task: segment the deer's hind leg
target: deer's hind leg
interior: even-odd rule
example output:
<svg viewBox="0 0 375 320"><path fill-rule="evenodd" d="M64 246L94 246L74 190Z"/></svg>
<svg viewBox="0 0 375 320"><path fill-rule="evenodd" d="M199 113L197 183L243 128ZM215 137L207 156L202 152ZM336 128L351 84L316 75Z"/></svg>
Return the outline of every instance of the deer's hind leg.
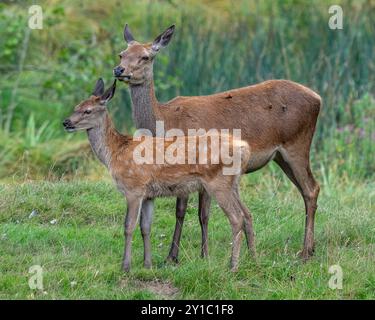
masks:
<svg viewBox="0 0 375 320"><path fill-rule="evenodd" d="M302 259L305 260L309 259L313 255L314 249L314 223L317 206L317 200L320 188L311 171L309 157L309 151L310 145L302 147L299 144L294 145L281 148L278 155L274 159L278 165L279 165L289 178L296 186L300 192L304 200L305 206L305 213L306 217L305 226L304 244L301 254Z"/></svg>

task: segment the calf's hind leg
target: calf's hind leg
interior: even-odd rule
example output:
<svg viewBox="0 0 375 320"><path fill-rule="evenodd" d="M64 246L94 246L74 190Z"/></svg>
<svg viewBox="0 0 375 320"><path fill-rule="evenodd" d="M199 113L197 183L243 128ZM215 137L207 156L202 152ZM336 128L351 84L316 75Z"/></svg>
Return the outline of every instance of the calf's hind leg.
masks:
<svg viewBox="0 0 375 320"><path fill-rule="evenodd" d="M236 197L239 204L242 209L242 211L244 218L244 224L243 228L246 236L247 246L250 253L254 258L256 258L255 239L254 233L252 216L249 210L242 202L238 193L237 191Z"/></svg>
<svg viewBox="0 0 375 320"><path fill-rule="evenodd" d="M211 198L208 193L204 190L199 193L199 220L201 228L202 237L201 250L201 257L204 258L208 256L208 223L210 210Z"/></svg>
<svg viewBox="0 0 375 320"><path fill-rule="evenodd" d="M227 216L231 225L232 231L232 250L230 264L232 271L237 271L238 267L239 258L241 245L242 235L244 228L244 216L242 212L242 208L240 204L236 195L236 190L234 190L235 186L233 184L233 177L228 176L223 179L213 181L208 185L207 190L216 198L217 202L221 208Z"/></svg>

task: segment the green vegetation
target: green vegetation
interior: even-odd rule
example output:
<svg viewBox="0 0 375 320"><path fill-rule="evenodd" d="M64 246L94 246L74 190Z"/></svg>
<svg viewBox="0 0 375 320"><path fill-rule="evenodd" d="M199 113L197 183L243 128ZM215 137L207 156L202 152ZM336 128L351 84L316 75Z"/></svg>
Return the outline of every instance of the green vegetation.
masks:
<svg viewBox="0 0 375 320"><path fill-rule="evenodd" d="M316 90L323 97L323 106L313 147L315 162L330 168L335 161L340 174L347 173L362 178L371 176L375 168L373 158L375 104L370 93L374 91L375 69L373 58L375 44L374 3L367 1L339 1L344 11L344 30L332 30L328 28L329 13L326 1L315 1L313 5L306 1L237 1L235 5L228 1L191 1L187 4L181 1L117 1L111 0L81 1L79 5L73 0L46 0L39 2L44 10L44 30L27 29L28 7L25 2L0 5L0 52L0 66L2 74L0 81L0 177L15 176L22 178L40 178L47 174L58 178L65 174L62 165L51 166L51 162L60 164L59 150L62 155L65 147L71 152L72 138L82 141L82 137L70 137L63 132L61 122L77 103L89 95L96 80L100 76L109 81L112 77L112 70L119 62L117 54L126 47L122 37L124 23L129 22L135 36L141 41L150 41L170 24L176 23L176 34L168 47L157 58L155 64L155 80L158 98L165 101L177 95L191 95L208 94L273 78L285 78L300 82ZM116 115L117 125L125 130L132 131L129 94L126 85L121 85L110 111ZM78 167L79 159L63 160L69 162L67 174ZM14 165L22 162L23 166Z"/></svg>
<svg viewBox="0 0 375 320"><path fill-rule="evenodd" d="M199 258L200 242L196 197L190 201L184 231L179 265L165 264L174 225L174 199L159 199L156 203L156 212L152 231L153 269L148 271L142 267L143 251L142 238L139 230L135 233L133 257L133 269L129 275L124 275L120 270L123 248L123 223L125 207L123 199L113 186L107 182L27 183L1 187L0 210L4 213L0 217L0 273L0 298L36 298L40 299L61 298L117 298L131 299L146 298L232 299L339 298L351 298L364 299L375 298L375 279L374 275L375 251L374 183L359 184L341 179L333 181L322 190L316 224L316 255L308 264L302 264L296 254L302 245L304 218L302 201L298 193L287 180L277 173L266 174L256 173L243 179L242 197L253 212L258 256L256 264L250 257L243 246L239 271L236 275L229 272L230 240L230 226L225 216L217 205L213 206L209 229L210 258L206 261ZM44 269L44 292L32 292L28 286L28 267L39 263ZM339 264L343 270L343 290L333 290L328 287L328 281L332 275L328 273L329 266ZM34 217L28 218L33 209L39 213ZM56 224L50 224L56 218Z"/></svg>
<svg viewBox="0 0 375 320"><path fill-rule="evenodd" d="M374 255L375 233L374 201L375 141L375 66L374 62L375 34L375 4L371 1L336 1L344 9L344 30L328 29L328 5L326 1L235 1L172 1L58 0L40 0L44 15L44 30L27 29L28 8L34 1L2 1L0 8L0 298L133 298L330 298L375 299ZM181 262L178 267L164 263L174 226L174 199L158 199L153 230L153 270L142 269L142 243L139 231L135 238L133 272L124 276L119 269L123 247L122 225L126 205L101 165L93 158L84 133L71 135L64 132L61 123L77 103L89 95L97 78L101 76L108 82L112 77L112 68L119 63L117 55L126 46L121 35L125 21L129 23L133 33L140 41L150 41L172 23L176 23L176 34L168 47L157 57L154 68L157 97L164 101L179 95L207 94L275 78L288 78L315 89L324 100L312 149L313 169L322 187L316 223L317 253L311 262L303 265L295 255L302 245L304 210L299 194L274 165L243 179L242 196L254 215L259 257L257 263L251 261L244 249L239 274L228 273L227 265L230 252L230 227L221 211L215 205L210 223L210 260L199 259L199 230L195 197L191 199L182 241ZM133 131L128 90L122 83L110 108L119 129ZM38 263L45 269L44 292L31 291L28 286L28 267ZM344 271L343 291L328 289L328 267L338 263ZM39 214L28 219L33 209Z"/></svg>

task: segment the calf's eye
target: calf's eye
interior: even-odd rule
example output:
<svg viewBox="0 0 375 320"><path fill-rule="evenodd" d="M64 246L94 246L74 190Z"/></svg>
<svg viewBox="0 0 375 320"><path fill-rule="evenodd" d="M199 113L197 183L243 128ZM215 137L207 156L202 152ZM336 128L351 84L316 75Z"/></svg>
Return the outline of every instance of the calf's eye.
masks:
<svg viewBox="0 0 375 320"><path fill-rule="evenodd" d="M88 109L89 110L85 110L84 113L86 114L90 114L92 111Z"/></svg>

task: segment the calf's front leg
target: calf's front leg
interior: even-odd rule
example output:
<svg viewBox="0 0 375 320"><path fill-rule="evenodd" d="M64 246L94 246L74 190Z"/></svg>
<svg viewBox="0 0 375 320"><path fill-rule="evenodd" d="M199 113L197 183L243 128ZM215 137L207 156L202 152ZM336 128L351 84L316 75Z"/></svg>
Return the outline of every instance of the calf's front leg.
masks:
<svg viewBox="0 0 375 320"><path fill-rule="evenodd" d="M126 273L130 271L131 259L131 249L133 233L135 229L140 212L141 211L142 199L136 198L128 198L127 201L128 201L127 212L125 220L125 246L123 262L123 269Z"/></svg>
<svg viewBox="0 0 375 320"><path fill-rule="evenodd" d="M144 267L147 268L151 268L152 264L151 253L151 243L150 236L152 220L154 208L154 200L152 199L148 199L143 201L141 212L140 226L143 239L144 247Z"/></svg>

